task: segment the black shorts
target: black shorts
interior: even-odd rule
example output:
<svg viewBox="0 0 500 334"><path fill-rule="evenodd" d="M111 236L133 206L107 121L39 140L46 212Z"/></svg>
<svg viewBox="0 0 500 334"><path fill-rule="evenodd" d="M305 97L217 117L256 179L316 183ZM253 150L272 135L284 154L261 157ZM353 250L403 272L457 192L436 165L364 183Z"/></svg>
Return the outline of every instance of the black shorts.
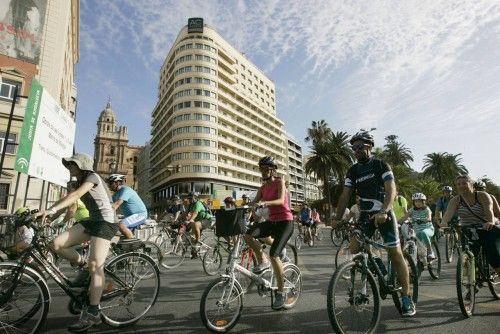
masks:
<svg viewBox="0 0 500 334"><path fill-rule="evenodd" d="M247 234L255 238L264 238L270 236L274 239L273 243L270 249L270 257L278 257L282 251L293 232L293 221L282 221L274 222L266 221L264 222L258 223L251 226L247 232Z"/></svg>
<svg viewBox="0 0 500 334"><path fill-rule="evenodd" d="M378 227L381 235L384 241L384 246L390 248L394 248L398 247L400 243L398 230L397 221L392 211L390 211L385 222ZM360 224L364 231L367 237L372 237L376 229L374 220L369 217L377 212L362 212L359 219L358 224Z"/></svg>
<svg viewBox="0 0 500 334"><path fill-rule="evenodd" d="M301 225L303 226L310 227L312 226L314 222L311 220L307 220L305 221L301 220Z"/></svg>
<svg viewBox="0 0 500 334"><path fill-rule="evenodd" d="M110 240L117 234L118 230L118 224L106 222L107 221L97 221L85 220L78 222L85 228L84 232L94 237L102 238L103 239Z"/></svg>
<svg viewBox="0 0 500 334"><path fill-rule="evenodd" d="M500 229L495 227L488 231L482 230L477 230L479 238L479 242L482 246L484 250L489 264L494 268L500 268Z"/></svg>

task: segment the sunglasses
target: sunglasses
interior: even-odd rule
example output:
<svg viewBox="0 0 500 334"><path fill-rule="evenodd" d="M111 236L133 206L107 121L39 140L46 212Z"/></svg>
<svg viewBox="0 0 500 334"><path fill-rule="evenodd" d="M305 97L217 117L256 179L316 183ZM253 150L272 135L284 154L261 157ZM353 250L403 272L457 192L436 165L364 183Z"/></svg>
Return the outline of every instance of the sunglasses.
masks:
<svg viewBox="0 0 500 334"><path fill-rule="evenodd" d="M368 146L365 144L355 144L351 146L351 148L353 151L362 150L366 148Z"/></svg>

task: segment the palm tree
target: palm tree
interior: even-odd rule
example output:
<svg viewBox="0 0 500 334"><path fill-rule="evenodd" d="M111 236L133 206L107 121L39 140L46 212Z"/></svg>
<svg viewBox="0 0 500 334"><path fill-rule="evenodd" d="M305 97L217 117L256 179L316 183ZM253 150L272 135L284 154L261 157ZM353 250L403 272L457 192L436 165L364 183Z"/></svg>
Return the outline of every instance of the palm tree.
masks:
<svg viewBox="0 0 500 334"><path fill-rule="evenodd" d="M319 179L323 180L325 194L329 205L329 218L331 215L331 188L334 183L342 184L347 170L352 163L354 156L348 145L348 141L349 137L347 133L343 132L337 132L333 134L330 129L331 134L327 140L316 140L311 147L312 156L305 164L306 173L315 173Z"/></svg>
<svg viewBox="0 0 500 334"><path fill-rule="evenodd" d="M468 172L467 168L462 164L461 154L453 154L446 152L442 153L433 153L427 154L425 158L424 158L423 175L433 177L437 181L442 184L452 184L454 180L457 176L467 174Z"/></svg>
<svg viewBox="0 0 500 334"><path fill-rule="evenodd" d="M384 146L383 154L384 160L392 166L401 165L405 165L409 168L409 162L414 160L411 151L403 144L397 141L397 135L390 135L385 138L387 142Z"/></svg>
<svg viewBox="0 0 500 334"><path fill-rule="evenodd" d="M327 123L324 119L319 121L312 121L311 128L307 128L307 137L305 138L305 142L312 142L313 145L318 142L326 141L327 140L331 138L332 134L332 132Z"/></svg>

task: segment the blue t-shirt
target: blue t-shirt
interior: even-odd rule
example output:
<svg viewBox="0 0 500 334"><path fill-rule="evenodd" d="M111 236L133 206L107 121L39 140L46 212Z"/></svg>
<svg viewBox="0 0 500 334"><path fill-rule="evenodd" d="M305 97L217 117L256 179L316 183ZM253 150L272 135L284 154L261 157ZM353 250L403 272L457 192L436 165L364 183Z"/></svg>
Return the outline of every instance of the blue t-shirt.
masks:
<svg viewBox="0 0 500 334"><path fill-rule="evenodd" d="M311 209L309 208L302 208L300 212L301 221L307 221L311 219Z"/></svg>
<svg viewBox="0 0 500 334"><path fill-rule="evenodd" d="M147 214L147 209L145 205L141 199L135 191L131 188L127 186L122 186L117 192L113 194L112 198L113 202L115 202L120 199L124 201L120 207L123 214L126 217L130 216L134 214L145 213Z"/></svg>

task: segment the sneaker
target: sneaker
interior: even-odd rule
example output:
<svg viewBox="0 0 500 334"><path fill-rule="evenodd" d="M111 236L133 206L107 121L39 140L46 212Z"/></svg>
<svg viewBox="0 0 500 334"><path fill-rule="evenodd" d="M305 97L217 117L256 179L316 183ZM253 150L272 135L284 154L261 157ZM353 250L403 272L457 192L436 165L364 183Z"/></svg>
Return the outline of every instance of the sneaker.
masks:
<svg viewBox="0 0 500 334"><path fill-rule="evenodd" d="M287 294L286 292L282 292L276 291L275 294L274 303L273 301L272 308L274 310L280 310L285 306L285 302L287 299Z"/></svg>
<svg viewBox="0 0 500 334"><path fill-rule="evenodd" d="M262 262L253 268L253 272L255 273L259 273L269 268L270 268L270 262Z"/></svg>
<svg viewBox="0 0 500 334"><path fill-rule="evenodd" d="M80 268L76 277L71 283L71 287L85 287L88 283L90 278L90 274L88 268L84 267L86 268Z"/></svg>
<svg viewBox="0 0 500 334"><path fill-rule="evenodd" d="M405 317L411 317L415 315L416 313L415 305L414 304L411 297L409 296L403 296L402 299L402 316Z"/></svg>
<svg viewBox="0 0 500 334"><path fill-rule="evenodd" d="M430 263L435 260L436 260L436 257L433 252L429 252L427 255L427 259L428 263Z"/></svg>
<svg viewBox="0 0 500 334"><path fill-rule="evenodd" d="M291 262L290 258L286 255L280 255L280 259L283 264L286 263L287 263Z"/></svg>
<svg viewBox="0 0 500 334"><path fill-rule="evenodd" d="M75 333L78 333L85 332L90 328L95 325L101 324L102 322L100 314L95 315L88 313L87 309L85 307L81 312L79 320L74 324L69 327L68 326L68 331Z"/></svg>

